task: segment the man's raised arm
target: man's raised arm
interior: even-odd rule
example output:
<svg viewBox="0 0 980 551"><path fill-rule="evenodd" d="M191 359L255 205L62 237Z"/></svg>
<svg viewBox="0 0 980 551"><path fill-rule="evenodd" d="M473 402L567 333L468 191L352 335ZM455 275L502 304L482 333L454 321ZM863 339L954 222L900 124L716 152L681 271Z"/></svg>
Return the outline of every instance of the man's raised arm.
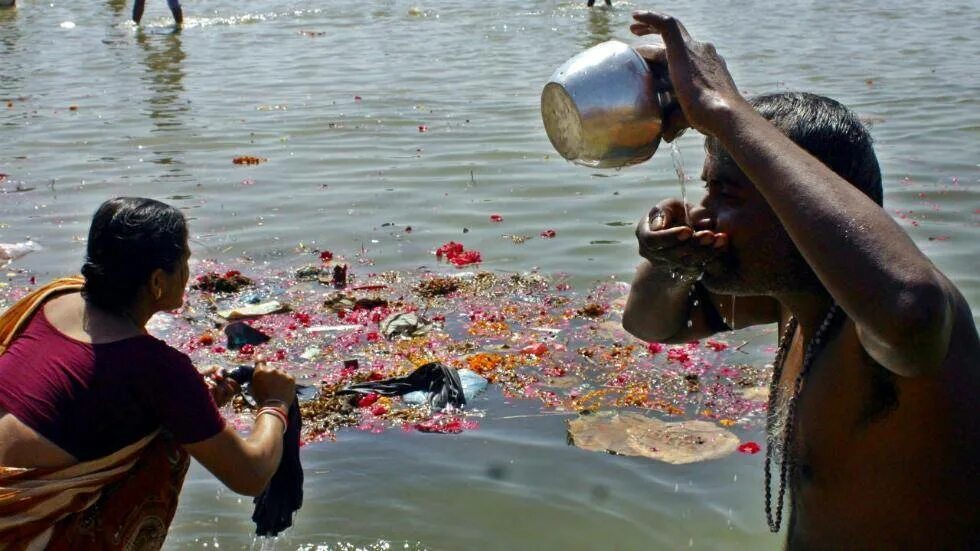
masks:
<svg viewBox="0 0 980 551"><path fill-rule="evenodd" d="M947 354L956 302L962 300L951 284L919 250L901 228L876 203L794 143L761 115L738 93L725 64L712 45L695 41L678 21L661 13L637 12L632 30L637 34L659 34L665 42L669 74L687 121L700 132L716 138L768 202L800 252L831 296L856 324L863 347L875 360L893 372L909 376L932 372L940 367Z"/></svg>

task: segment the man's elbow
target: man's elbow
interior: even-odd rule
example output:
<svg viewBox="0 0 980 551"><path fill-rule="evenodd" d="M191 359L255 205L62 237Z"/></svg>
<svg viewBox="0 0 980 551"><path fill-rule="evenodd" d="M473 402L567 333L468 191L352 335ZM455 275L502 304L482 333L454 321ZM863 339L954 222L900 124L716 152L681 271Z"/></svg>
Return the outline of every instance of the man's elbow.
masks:
<svg viewBox="0 0 980 551"><path fill-rule="evenodd" d="M891 322L875 337L865 334L862 339L872 356L892 370L903 376L917 376L932 373L941 368L947 355L955 313L956 296L940 276L936 281L923 281L907 284L896 300L894 315Z"/></svg>
<svg viewBox="0 0 980 551"><path fill-rule="evenodd" d="M904 342L946 340L950 333L954 310L955 296L942 277L937 275L936 278L908 285L898 299L898 319L902 321L897 325L898 330L896 337Z"/></svg>

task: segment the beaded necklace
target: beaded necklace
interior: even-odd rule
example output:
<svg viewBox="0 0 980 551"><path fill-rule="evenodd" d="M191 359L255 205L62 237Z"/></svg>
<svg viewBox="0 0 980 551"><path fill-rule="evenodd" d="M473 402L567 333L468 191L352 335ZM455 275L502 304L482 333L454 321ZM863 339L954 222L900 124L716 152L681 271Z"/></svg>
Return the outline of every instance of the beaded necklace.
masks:
<svg viewBox="0 0 980 551"><path fill-rule="evenodd" d="M796 409L805 379L816 357L826 342L828 332L840 311L838 305L832 304L820 326L806 345L801 370L794 383L792 393L786 407L786 416L782 429L782 444L779 461L779 484L775 515L772 511L771 478L771 466L776 447L775 425L777 417L779 383L790 344L798 324L796 317L791 317L788 321L777 351L769 391L766 434L767 444L764 469L765 489L765 510L770 531L774 533L780 531L787 475L793 464L793 454L790 448L794 438Z"/></svg>

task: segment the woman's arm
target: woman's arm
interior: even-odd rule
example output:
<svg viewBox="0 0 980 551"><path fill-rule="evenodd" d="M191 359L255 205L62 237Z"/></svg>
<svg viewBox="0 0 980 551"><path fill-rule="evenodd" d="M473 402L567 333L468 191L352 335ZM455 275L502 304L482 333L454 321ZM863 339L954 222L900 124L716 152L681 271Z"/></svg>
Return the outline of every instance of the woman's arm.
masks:
<svg viewBox="0 0 980 551"><path fill-rule="evenodd" d="M278 467L282 453L285 425L277 416L266 414L257 416L251 435L244 438L227 426L219 433L202 441L184 445L187 451L231 490L244 495L257 496L265 489ZM261 359L257 364L251 384L253 396L261 405L278 407L286 417L295 395L295 385L292 377L283 371L269 366ZM229 380L217 378L212 390L220 404L222 396L230 396L228 390L234 383ZM212 368L209 372L214 376L218 373Z"/></svg>
<svg viewBox="0 0 980 551"><path fill-rule="evenodd" d="M245 439L231 428L226 426L219 434L200 442L183 446L188 452L232 491L249 496L256 496L262 493L278 467L282 452L283 434L283 426L280 420L271 415L260 415L256 420L252 433Z"/></svg>

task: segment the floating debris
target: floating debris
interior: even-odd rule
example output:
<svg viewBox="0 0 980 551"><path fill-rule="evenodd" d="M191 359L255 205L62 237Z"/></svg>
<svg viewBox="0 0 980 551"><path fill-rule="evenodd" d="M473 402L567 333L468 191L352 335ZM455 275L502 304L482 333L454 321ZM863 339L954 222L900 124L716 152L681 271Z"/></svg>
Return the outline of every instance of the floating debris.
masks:
<svg viewBox="0 0 980 551"><path fill-rule="evenodd" d="M31 240L25 242L10 244L6 244L0 243L0 268L4 268L14 261L30 253L42 250L42 247L37 243Z"/></svg>
<svg viewBox="0 0 980 551"><path fill-rule="evenodd" d="M254 156L240 156L233 158L232 162L236 165L257 165L263 163L267 161L267 159Z"/></svg>
<svg viewBox="0 0 980 551"><path fill-rule="evenodd" d="M234 293L239 291L244 287L253 285L253 280L243 275L238 270L230 270L222 274L215 272L209 272L198 276L191 288L196 290L200 290L215 293Z"/></svg>
<svg viewBox="0 0 980 551"><path fill-rule="evenodd" d="M721 458L734 452L739 447L739 439L731 432L714 424L700 420L669 422L631 412L603 411L598 413L583 415L568 422L568 443L583 449L622 455L646 457L672 464L685 464Z"/></svg>
<svg viewBox="0 0 980 551"><path fill-rule="evenodd" d="M264 303L246 305L219 311L216 313L221 317L228 320L235 320L263 316L286 311L290 307L278 301L272 301Z"/></svg>

